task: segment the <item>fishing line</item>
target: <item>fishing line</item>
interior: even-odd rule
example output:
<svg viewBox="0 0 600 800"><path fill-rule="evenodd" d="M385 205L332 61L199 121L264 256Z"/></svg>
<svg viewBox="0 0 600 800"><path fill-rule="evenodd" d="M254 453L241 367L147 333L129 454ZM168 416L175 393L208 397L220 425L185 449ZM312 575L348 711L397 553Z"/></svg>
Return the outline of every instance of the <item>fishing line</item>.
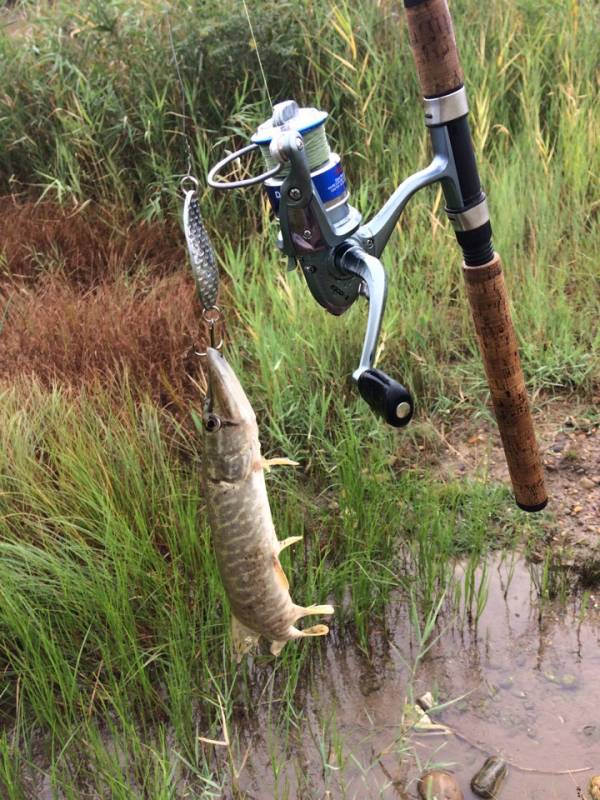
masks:
<svg viewBox="0 0 600 800"><path fill-rule="evenodd" d="M210 347L219 350L223 347L223 313L216 304L219 286L219 274L216 256L209 236L203 224L198 198L199 181L193 174L193 155L187 131L186 97L183 79L176 51L170 17L167 10L165 14L167 23L168 35L181 96L181 127L185 145L187 160L187 171L181 181L181 188L184 194L183 225L190 262L198 296L203 308L201 318L208 328ZM206 399L209 409L211 402L210 391L208 391ZM194 350L198 356L205 356L206 352Z"/></svg>
<svg viewBox="0 0 600 800"><path fill-rule="evenodd" d="M307 131L303 133L303 137L304 147L311 173L316 170L328 161L331 155L331 151L325 130L325 125L322 124L313 130ZM271 153L269 144L260 144L261 153L268 169L272 168L281 162L275 159ZM282 165L278 175L278 179L285 177L290 172L291 166L288 161Z"/></svg>
<svg viewBox="0 0 600 800"><path fill-rule="evenodd" d="M331 155L330 149L323 124L315 129L304 134L304 145L310 169L314 170L326 163ZM257 40L254 31L247 2L247 0L242 0L242 2L250 31L265 90L269 100L270 108L274 107L261 57ZM260 147L262 155L268 170L280 164L270 153L269 144ZM279 176L283 178L290 172L290 164L285 164L280 169Z"/></svg>
<svg viewBox="0 0 600 800"><path fill-rule="evenodd" d="M174 43L172 28L168 11L165 13L170 45L180 90L181 98L181 126L186 150L187 160L187 169L184 179L192 177L193 159L191 147L187 133L187 125L185 88Z"/></svg>
<svg viewBox="0 0 600 800"><path fill-rule="evenodd" d="M254 46L265 89L268 97L270 106L273 106L271 95L269 91L268 85L259 50L257 41L252 24L249 11L246 0L242 0L243 5L248 23Z"/></svg>

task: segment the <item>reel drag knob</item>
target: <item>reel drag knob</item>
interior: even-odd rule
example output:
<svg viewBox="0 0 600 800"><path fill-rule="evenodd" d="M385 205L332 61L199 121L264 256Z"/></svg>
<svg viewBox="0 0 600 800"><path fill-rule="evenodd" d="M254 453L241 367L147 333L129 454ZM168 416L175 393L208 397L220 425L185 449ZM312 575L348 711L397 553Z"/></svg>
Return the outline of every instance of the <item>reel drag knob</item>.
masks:
<svg viewBox="0 0 600 800"><path fill-rule="evenodd" d="M398 428L406 426L410 421L414 412L414 400L409 390L380 370L371 368L362 372L358 379L358 389L363 398L377 415L382 417L387 424Z"/></svg>

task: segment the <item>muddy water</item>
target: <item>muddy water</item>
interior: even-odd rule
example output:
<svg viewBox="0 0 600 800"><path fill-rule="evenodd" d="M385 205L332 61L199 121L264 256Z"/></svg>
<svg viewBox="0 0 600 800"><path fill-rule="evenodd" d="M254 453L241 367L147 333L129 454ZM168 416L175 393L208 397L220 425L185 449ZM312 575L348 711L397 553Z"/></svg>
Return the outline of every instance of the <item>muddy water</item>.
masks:
<svg viewBox="0 0 600 800"><path fill-rule="evenodd" d="M470 779L488 755L499 755L513 763L497 797L513 800L563 800L581 798L591 776L600 773L600 612L592 595L584 616L578 599L566 605L546 605L541 616L528 567L523 563L497 562L491 565L488 602L476 628L461 616L447 615L437 632L439 637L414 670L417 649L414 632L403 607L392 608L388 624L393 630L374 632L371 660L349 648L329 643L296 731L285 745L276 737L252 736L252 752L241 775L241 785L256 800L279 798L417 798L416 783L420 765L445 764L454 770L467 800L476 796L469 790ZM442 701L454 703L433 716L460 735L411 735L408 750L400 754L398 741L407 686L413 681L416 695L430 690ZM551 776L544 771L575 770L590 766L590 772Z"/></svg>

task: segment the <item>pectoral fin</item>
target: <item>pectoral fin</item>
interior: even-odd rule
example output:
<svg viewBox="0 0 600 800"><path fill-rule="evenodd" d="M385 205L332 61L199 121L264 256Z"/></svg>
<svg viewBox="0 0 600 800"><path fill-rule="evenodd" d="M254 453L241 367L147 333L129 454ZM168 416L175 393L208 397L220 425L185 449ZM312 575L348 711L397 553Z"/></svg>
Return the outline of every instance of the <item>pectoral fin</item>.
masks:
<svg viewBox="0 0 600 800"><path fill-rule="evenodd" d="M302 541L303 537L301 536L293 536L287 538L279 543L279 552L283 551L287 547L297 542Z"/></svg>

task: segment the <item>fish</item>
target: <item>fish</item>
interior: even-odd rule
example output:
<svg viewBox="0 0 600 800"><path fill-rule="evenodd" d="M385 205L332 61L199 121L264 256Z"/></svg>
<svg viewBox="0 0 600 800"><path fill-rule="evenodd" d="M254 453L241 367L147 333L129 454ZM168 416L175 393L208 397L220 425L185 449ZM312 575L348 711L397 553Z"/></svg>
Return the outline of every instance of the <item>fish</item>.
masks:
<svg viewBox="0 0 600 800"><path fill-rule="evenodd" d="M207 370L208 392L202 415L203 441L203 471L209 522L218 569L232 612L231 634L234 654L239 662L244 655L256 647L261 636L271 642L270 652L277 656L288 641L308 637L328 635L330 629L323 623L299 630L295 623L306 616L334 614L332 605L312 605L305 607L295 604L291 599L288 581L278 558L283 549L303 539L300 535L278 540L272 518L264 476L266 461L262 458L255 412L234 371L222 354L214 348L207 348Z"/></svg>
<svg viewBox="0 0 600 800"><path fill-rule="evenodd" d="M185 195L183 214L183 224L192 272L196 285L197 292L204 309L208 311L215 308L218 294L219 282L219 276L217 262L213 246L202 220L196 190L188 190Z"/></svg>

